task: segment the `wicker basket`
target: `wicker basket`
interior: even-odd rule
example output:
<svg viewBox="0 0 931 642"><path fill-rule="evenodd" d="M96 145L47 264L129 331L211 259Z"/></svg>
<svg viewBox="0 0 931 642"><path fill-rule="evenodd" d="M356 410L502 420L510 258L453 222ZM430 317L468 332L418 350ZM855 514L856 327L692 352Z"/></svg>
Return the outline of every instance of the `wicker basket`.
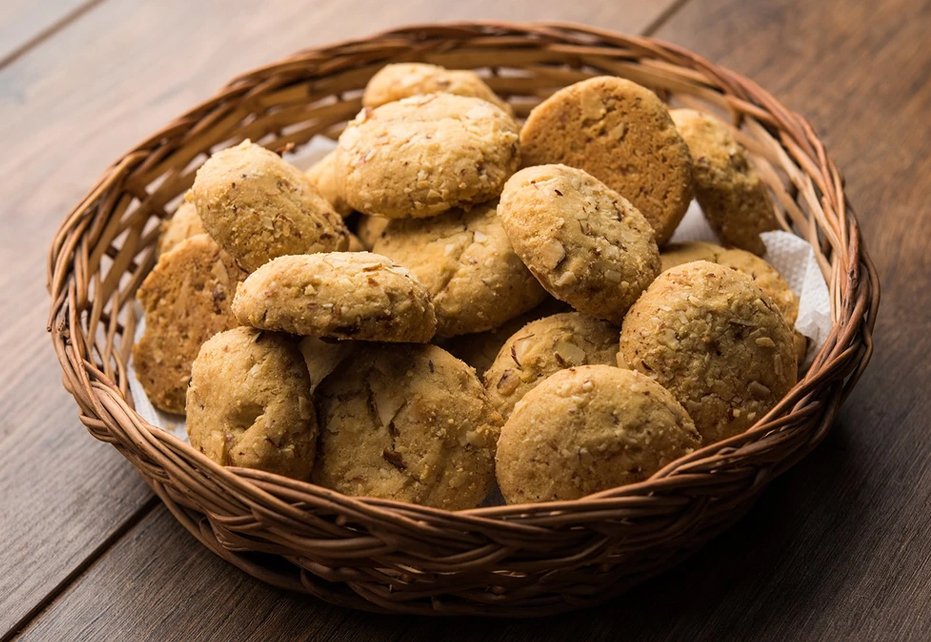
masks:
<svg viewBox="0 0 931 642"><path fill-rule="evenodd" d="M49 256L50 330L67 388L78 402L82 422L96 438L113 444L137 468L175 517L204 545L248 573L274 585L319 596L329 602L369 610L426 614L544 615L598 603L677 563L741 516L769 481L796 463L824 438L841 404L868 363L879 295L877 277L861 243L859 228L844 195L842 179L809 125L751 81L670 44L573 25L484 23L418 26L301 53L234 79L218 95L165 127L117 161L68 217L57 234ZM676 461L646 481L569 502L484 508L454 513L384 500L356 498L258 471L220 467L166 432L150 425L135 412L128 390L126 366L137 321L132 304L134 293L153 263L159 223L193 181L193 172L210 152L249 137L274 149L299 147L317 135L333 136L360 108L361 87L384 63L412 60L483 70L491 87L512 102L519 116L556 89L591 75L615 74L648 86L670 102L716 112L737 124L778 204L782 224L812 243L832 296L833 329L807 373L779 405L747 432Z"/></svg>

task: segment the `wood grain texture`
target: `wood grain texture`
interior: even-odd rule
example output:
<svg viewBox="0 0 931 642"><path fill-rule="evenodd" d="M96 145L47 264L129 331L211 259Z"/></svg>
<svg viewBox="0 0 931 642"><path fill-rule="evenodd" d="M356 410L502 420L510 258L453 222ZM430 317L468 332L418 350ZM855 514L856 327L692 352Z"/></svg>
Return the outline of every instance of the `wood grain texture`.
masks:
<svg viewBox="0 0 931 642"><path fill-rule="evenodd" d="M354 1L276 2L273 7L257 0L139 3L129 0L106 0L0 70L0 135L7 145L0 163L3 232L0 236L0 295L16 307L0 329L0 348L6 356L0 370L0 540L8 544L0 549L0 637L27 619L139 516L151 496L130 467L113 449L90 439L75 418L77 408L60 385L60 372L43 329L47 310L44 263L48 243L58 223L110 162L137 141L210 94L236 74L301 48L414 22L465 19L529 20L541 17L592 22L623 31L643 31L674 2L621 2L605 8L547 0L506 4L491 0L463 3L411 0L406 2ZM8 16L12 6L3 5L0 17Z"/></svg>
<svg viewBox="0 0 931 642"><path fill-rule="evenodd" d="M340 610L265 587L206 553L160 507L141 521L28 627L25 638L250 639L432 639L453 634L464 639L613 638L656 639L931 639L931 400L931 367L925 355L931 347L931 224L925 195L931 190L931 51L924 41L931 23L929 3L808 2L784 0L765 4L723 0L691 0L656 33L751 76L812 121L848 178L850 196L883 279L884 293L873 363L845 407L838 426L817 452L776 483L743 521L683 567L602 608L538 622L498 622L377 617ZM67 101L53 121L79 157L45 162L52 184L78 189L96 176L100 164L161 121L205 94L213 67L227 65L217 81L243 68L243 59L204 61L191 84L176 78L192 65L182 56L167 66L176 83L144 74L165 51L145 35L151 23L123 43L126 66L143 76L138 86L131 73L108 80L111 94L73 97L63 77L39 106L54 113L58 101ZM70 420L52 424L20 410L21 423L5 428L4 452L26 444L25 429L51 442L73 434L78 461L69 474L41 466L41 475L86 482L89 494L121 492L126 483L86 472L91 455L82 444L90 441ZM306 44L373 30L371 25L450 17L439 2L430 16L407 15L403 3L363 6L365 17L321 3L323 13L313 21L326 33L300 33ZM31 220L14 223L37 236L48 235L70 201L40 188L47 183L24 169L17 176L33 187L6 193ZM48 411L73 411L64 399L55 407L43 399L55 394L48 372L31 375L41 357L38 349L7 366L18 387L6 393L26 410L30 393ZM295 43L252 48L243 40L257 63L296 48ZM52 509L36 508L38 528L62 528ZM586 21L617 30L625 25L590 8ZM15 274L1 280L5 295L21 297L25 286ZM175 48L192 34L179 20L177 38L160 29ZM282 17L276 13L275 28L294 29L295 13ZM132 9L116 2L116 21L132 16ZM22 249L4 245L4 266ZM101 65L117 47L85 63ZM16 171L21 164L8 159L3 172ZM4 328L2 341L22 340ZM75 505L71 495L52 508ZM27 482L40 483L21 464ZM96 519L118 521L100 509ZM62 52L48 55L47 71ZM112 105L116 95L128 105ZM155 21L162 10L144 16ZM40 563L40 575L53 573Z"/></svg>
<svg viewBox="0 0 931 642"><path fill-rule="evenodd" d="M0 68L52 36L76 17L96 5L100 0L5 0L0 7Z"/></svg>

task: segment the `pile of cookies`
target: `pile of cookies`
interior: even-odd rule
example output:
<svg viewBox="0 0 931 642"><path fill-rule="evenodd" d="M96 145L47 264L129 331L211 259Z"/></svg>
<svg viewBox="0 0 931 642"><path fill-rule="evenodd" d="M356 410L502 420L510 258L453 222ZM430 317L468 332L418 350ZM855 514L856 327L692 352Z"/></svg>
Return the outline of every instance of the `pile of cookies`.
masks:
<svg viewBox="0 0 931 642"><path fill-rule="evenodd" d="M145 333L133 348L133 365L151 401L164 411L185 414L190 444L218 464L255 468L315 483L348 494L411 502L454 510L479 506L497 486L507 503L567 500L641 480L699 447L739 434L763 417L795 383L805 339L792 330L799 301L776 271L759 256L765 249L759 233L778 227L767 190L728 125L692 110L670 110L651 90L617 77L596 77L561 89L536 107L523 124L478 75L424 64L388 65L370 80L363 97L364 108L340 135L337 148L305 173L250 140L212 155L198 171L184 202L163 228L156 265L137 292L145 313ZM668 242L694 197L724 245Z"/></svg>

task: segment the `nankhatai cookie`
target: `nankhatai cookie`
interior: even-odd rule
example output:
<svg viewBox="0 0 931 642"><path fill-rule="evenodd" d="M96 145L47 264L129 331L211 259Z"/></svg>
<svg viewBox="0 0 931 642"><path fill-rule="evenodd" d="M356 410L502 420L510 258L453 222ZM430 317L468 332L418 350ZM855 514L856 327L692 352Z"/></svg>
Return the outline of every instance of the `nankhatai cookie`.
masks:
<svg viewBox="0 0 931 642"><path fill-rule="evenodd" d="M533 321L516 332L504 343L494 361L484 375L484 384L492 403L505 419L510 415L515 404L542 381L559 370L576 366L598 364L613 365L617 363L619 329L617 325L576 312L557 314Z"/></svg>
<svg viewBox="0 0 931 642"><path fill-rule="evenodd" d="M356 344L349 341L326 340L315 337L302 337L298 343L298 347L303 357L310 377L311 391L315 390L324 379L335 370L338 365L350 354Z"/></svg>
<svg viewBox="0 0 931 642"><path fill-rule="evenodd" d="M232 308L237 319L243 324L262 329L282 331L305 336L391 342L427 342L436 331L436 317L433 304L426 289L407 269L397 266L385 257L367 252L344 252L285 256L274 259L249 275L237 291Z"/></svg>
<svg viewBox="0 0 931 642"><path fill-rule="evenodd" d="M306 176L317 189L322 196L329 202L337 213L344 217L353 210L343 198L342 182L335 156L336 149L327 154L306 171Z"/></svg>
<svg viewBox="0 0 931 642"><path fill-rule="evenodd" d="M357 224L356 232L359 239L365 249L371 250L391 219L385 217L360 215Z"/></svg>
<svg viewBox="0 0 931 642"><path fill-rule="evenodd" d="M545 291L514 252L496 211L497 202L490 202L465 211L459 209L428 219L397 219L390 221L374 244L373 250L408 268L429 291L436 310L438 336L447 337L489 330L537 306L547 296Z"/></svg>
<svg viewBox="0 0 931 642"><path fill-rule="evenodd" d="M778 223L767 187L751 164L747 150L738 142L731 129L722 122L707 115L691 109L675 109L670 112L676 127L689 148L693 163L693 178L695 195L708 222L723 242L760 255L765 254L765 246L759 236L761 232L778 229Z"/></svg>
<svg viewBox="0 0 931 642"><path fill-rule="evenodd" d="M308 479L313 466L316 447L317 425L310 392L311 384L300 353L293 339L284 335L240 327L217 334L204 344L193 364L190 388L187 393L187 432L191 445L212 460L222 465L252 468L303 480Z"/></svg>
<svg viewBox="0 0 931 642"><path fill-rule="evenodd" d="M644 217L629 201L583 170L561 165L542 165L521 170L506 182L498 210L501 221L516 253L545 288L555 297L570 304L578 311L619 323L628 308L659 272L659 255L650 225Z"/></svg>
<svg viewBox="0 0 931 642"><path fill-rule="evenodd" d="M452 510L478 507L493 485L495 444L503 421L487 400L485 392L472 369L436 345L361 345L317 388L317 405L321 431L317 461L312 478L315 483L349 495L366 496L405 501Z"/></svg>
<svg viewBox="0 0 931 642"><path fill-rule="evenodd" d="M485 100L448 94L429 94L410 97L372 109L365 107L340 135L337 157L346 201L355 209L366 214L397 218L433 216L449 209L480 203L498 197L505 180L516 170L519 161L517 124L508 114Z"/></svg>
<svg viewBox="0 0 931 642"><path fill-rule="evenodd" d="M341 218L303 173L272 152L247 140L237 146L214 154L198 171L191 192L193 201L207 231L246 270L251 272L276 256L345 250L348 243L348 232Z"/></svg>
<svg viewBox="0 0 931 642"><path fill-rule="evenodd" d="M172 217L163 223L158 245L158 255L164 254L182 241L198 234L202 234L206 232L195 207L193 203L185 201L178 208Z"/></svg>
<svg viewBox="0 0 931 642"><path fill-rule="evenodd" d="M185 396L191 374L191 366L203 342L218 332L238 325L230 310L230 305L238 283L246 276L229 256L205 233L184 240L160 256L156 265L143 282L135 295L145 310L145 328L143 336L132 348L133 364L138 378L153 405L164 411L182 414L185 408Z"/></svg>
<svg viewBox="0 0 931 642"><path fill-rule="evenodd" d="M624 320L621 333L619 362L650 376L672 392L693 419L705 443L712 443L743 432L769 411L795 383L797 374L796 357L792 331L775 303L757 287L749 276L737 270L705 261L697 261L675 267L661 274L632 307Z"/></svg>
<svg viewBox="0 0 931 642"><path fill-rule="evenodd" d="M605 365L589 365L558 371L530 391L516 407L502 429L496 456L496 476L503 496L509 504L572 500L600 491L644 480L671 462L699 447L702 442L693 422L672 394L654 381L638 372Z"/></svg>
<svg viewBox="0 0 931 642"><path fill-rule="evenodd" d="M363 105L372 108L410 96L435 93L445 93L478 98L488 101L510 114L513 110L505 101L501 100L475 72L468 70L452 70L436 65L421 63L396 63L385 66L370 79L365 89L362 100Z"/></svg>
<svg viewBox="0 0 931 642"><path fill-rule="evenodd" d="M630 81L616 77L602 76L579 82L558 91L532 110L520 133L521 154L524 166L560 163L585 170L629 200L650 222L660 246L667 242L684 215L692 197L691 160L688 148L679 134L662 101L651 91Z"/></svg>

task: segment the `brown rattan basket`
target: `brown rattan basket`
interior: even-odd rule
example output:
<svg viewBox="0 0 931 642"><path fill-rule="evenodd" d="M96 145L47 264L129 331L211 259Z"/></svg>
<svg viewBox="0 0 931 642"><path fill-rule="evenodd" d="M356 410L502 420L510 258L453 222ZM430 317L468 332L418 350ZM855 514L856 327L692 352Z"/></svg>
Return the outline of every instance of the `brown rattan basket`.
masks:
<svg viewBox="0 0 931 642"><path fill-rule="evenodd" d="M877 276L867 256L839 174L810 126L754 83L674 45L575 25L471 23L412 27L303 52L234 79L213 98L169 124L118 160L67 218L55 238L49 256L50 330L67 388L80 406L80 418L94 437L112 444L134 465L181 524L213 552L263 581L351 607L388 612L522 616L550 614L601 602L678 562L741 516L769 481L796 463L824 438L841 404L868 363L879 295ZM210 152L248 137L274 149L299 147L318 135L333 136L360 108L361 87L385 63L412 60L480 70L521 116L554 90L591 75L615 74L648 86L668 101L716 112L738 126L777 202L782 225L811 242L831 292L833 329L804 376L782 402L748 432L680 459L645 481L569 502L481 508L457 513L383 500L349 497L312 485L253 470L220 467L166 432L150 425L133 410L126 370L136 323L132 296L154 261L158 225L193 181L193 172Z"/></svg>

